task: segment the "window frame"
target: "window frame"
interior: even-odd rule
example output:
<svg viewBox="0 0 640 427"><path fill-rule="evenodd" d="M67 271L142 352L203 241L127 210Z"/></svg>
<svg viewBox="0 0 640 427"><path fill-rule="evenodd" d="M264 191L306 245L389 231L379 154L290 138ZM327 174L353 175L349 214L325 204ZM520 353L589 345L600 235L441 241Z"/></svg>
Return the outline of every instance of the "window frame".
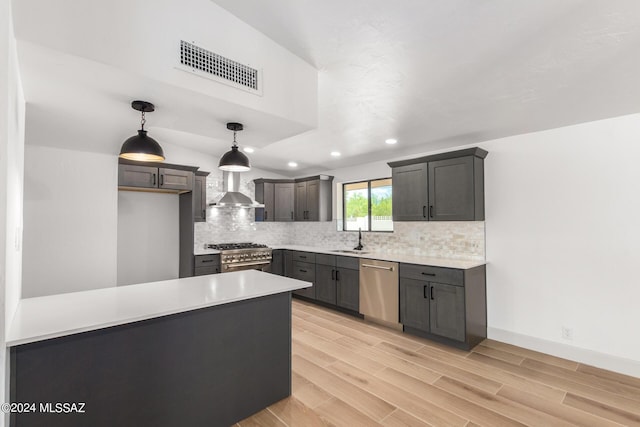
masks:
<svg viewBox="0 0 640 427"><path fill-rule="evenodd" d="M347 232L358 232L358 230L346 230L346 223L347 218L346 211L347 207L346 198L346 186L348 185L366 183L367 185L367 210L368 230L363 230L367 232L384 233L393 233L394 230L372 230L372 220L371 209L372 205L371 196L371 184L373 181L392 180L391 175L390 177L374 178L371 179L354 181L342 183L342 231ZM393 192L392 197L393 199Z"/></svg>

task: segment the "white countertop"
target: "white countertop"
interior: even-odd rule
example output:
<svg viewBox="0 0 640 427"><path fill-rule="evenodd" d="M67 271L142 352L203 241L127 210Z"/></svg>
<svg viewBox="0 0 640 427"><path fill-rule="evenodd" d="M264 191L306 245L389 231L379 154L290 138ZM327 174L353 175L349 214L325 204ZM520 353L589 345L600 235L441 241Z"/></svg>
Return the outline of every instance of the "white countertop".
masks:
<svg viewBox="0 0 640 427"><path fill-rule="evenodd" d="M417 255L390 253L378 252L365 250L360 253L345 253L337 252L333 249L320 248L304 246L283 245L285 246L276 246L272 249L285 249L343 256L350 256L360 258L406 263L416 264L459 269L468 269L487 264L485 261L464 260L443 258L430 257Z"/></svg>
<svg viewBox="0 0 640 427"><path fill-rule="evenodd" d="M292 245L273 245L271 249L282 249L320 253L333 255L346 256L404 263L407 263L459 269L469 269L487 264L485 261L471 260L465 260L446 258L430 257L418 255L369 251L365 250L361 253L346 253L336 252L335 249L331 249L308 246ZM219 250L205 249L195 249L194 255L216 254L221 252Z"/></svg>
<svg viewBox="0 0 640 427"><path fill-rule="evenodd" d="M21 299L6 338L7 347L109 327L157 317L290 291L310 287L311 283L252 270L248 270L221 274L209 275L85 291L32 298Z"/></svg>

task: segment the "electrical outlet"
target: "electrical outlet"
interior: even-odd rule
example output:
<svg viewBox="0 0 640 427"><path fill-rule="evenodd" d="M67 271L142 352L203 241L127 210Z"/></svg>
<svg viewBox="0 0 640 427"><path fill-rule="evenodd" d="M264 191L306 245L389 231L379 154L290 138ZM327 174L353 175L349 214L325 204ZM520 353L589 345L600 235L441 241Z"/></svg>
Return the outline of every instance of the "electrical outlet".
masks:
<svg viewBox="0 0 640 427"><path fill-rule="evenodd" d="M562 339L570 341L574 340L573 339L573 328L568 327L566 326L562 326L561 331L562 335Z"/></svg>

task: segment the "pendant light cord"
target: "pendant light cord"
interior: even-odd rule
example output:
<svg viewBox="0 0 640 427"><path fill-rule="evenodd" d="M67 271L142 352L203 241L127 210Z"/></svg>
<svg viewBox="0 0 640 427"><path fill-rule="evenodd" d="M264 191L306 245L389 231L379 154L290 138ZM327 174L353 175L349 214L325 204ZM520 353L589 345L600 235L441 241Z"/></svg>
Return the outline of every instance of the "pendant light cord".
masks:
<svg viewBox="0 0 640 427"><path fill-rule="evenodd" d="M141 112L141 130L144 130L144 126L146 122L145 113L145 112L143 109Z"/></svg>

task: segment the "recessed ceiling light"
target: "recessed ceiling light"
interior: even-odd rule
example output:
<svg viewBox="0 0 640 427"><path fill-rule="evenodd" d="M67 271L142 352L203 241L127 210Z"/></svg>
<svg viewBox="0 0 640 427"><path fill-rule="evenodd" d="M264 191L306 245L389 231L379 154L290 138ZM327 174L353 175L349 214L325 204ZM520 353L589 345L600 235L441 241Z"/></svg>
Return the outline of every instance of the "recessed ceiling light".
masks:
<svg viewBox="0 0 640 427"><path fill-rule="evenodd" d="M332 151L330 154L332 155L330 156L337 157L341 156L341 153L337 151Z"/></svg>
<svg viewBox="0 0 640 427"><path fill-rule="evenodd" d="M387 144L392 145L397 143L397 139L389 138L391 139L386 139L385 142Z"/></svg>
<svg viewBox="0 0 640 427"><path fill-rule="evenodd" d="M253 153L255 151L254 148L250 147L245 147L244 146L243 151L249 153Z"/></svg>
<svg viewBox="0 0 640 427"><path fill-rule="evenodd" d="M289 162L288 165L290 167L297 167L298 165L297 163L292 161L293 162Z"/></svg>

